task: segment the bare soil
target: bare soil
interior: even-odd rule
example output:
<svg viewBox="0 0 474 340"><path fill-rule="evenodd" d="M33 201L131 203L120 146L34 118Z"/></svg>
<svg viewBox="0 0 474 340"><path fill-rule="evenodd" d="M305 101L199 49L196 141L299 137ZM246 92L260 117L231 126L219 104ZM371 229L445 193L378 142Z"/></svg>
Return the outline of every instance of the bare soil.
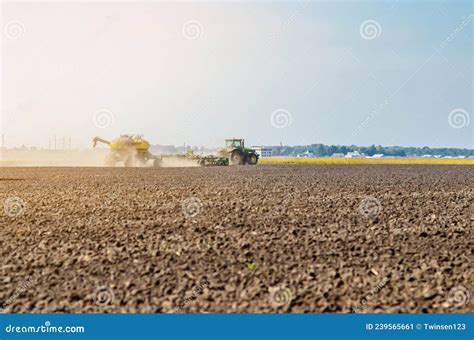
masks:
<svg viewBox="0 0 474 340"><path fill-rule="evenodd" d="M472 229L474 221L474 166L284 166L259 165L251 166L192 168L0 168L0 226L0 308L5 312L364 312L473 312L473 246Z"/></svg>

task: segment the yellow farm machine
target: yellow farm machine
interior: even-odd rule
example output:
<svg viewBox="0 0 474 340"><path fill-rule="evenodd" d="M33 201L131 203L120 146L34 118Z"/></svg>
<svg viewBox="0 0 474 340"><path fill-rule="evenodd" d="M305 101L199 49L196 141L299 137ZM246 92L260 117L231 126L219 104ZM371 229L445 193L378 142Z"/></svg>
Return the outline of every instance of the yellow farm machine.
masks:
<svg viewBox="0 0 474 340"><path fill-rule="evenodd" d="M156 167L160 166L160 158L148 152L151 144L140 135L131 135L125 134L111 141L96 137L93 140L93 147L96 147L98 142L108 145L110 149L110 151L105 160L105 165L111 167L115 166L118 162L123 162L126 167L130 167L144 165L150 160L153 160L153 165Z"/></svg>

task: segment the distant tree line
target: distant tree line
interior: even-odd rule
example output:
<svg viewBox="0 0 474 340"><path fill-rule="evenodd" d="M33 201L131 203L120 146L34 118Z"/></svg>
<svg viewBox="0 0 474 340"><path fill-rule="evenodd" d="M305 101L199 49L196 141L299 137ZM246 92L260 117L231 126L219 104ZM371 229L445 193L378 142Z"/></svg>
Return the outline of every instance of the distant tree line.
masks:
<svg viewBox="0 0 474 340"><path fill-rule="evenodd" d="M434 156L438 155L443 157L448 156L456 157L457 156L474 156L474 149L445 148L413 147L390 146L386 147L373 145L367 147L351 145L351 146L316 144L310 145L284 146L268 146L272 151L273 156L296 156L308 152L317 157L331 156L338 153L346 155L347 153L357 151L372 157L375 154L382 154L385 156L405 157L410 156L418 156L429 155ZM215 149L208 149L203 147L191 146L157 145L152 145L150 149L152 153L164 154L173 153L182 153L188 150L192 150L197 153L207 154L216 151Z"/></svg>
<svg viewBox="0 0 474 340"><path fill-rule="evenodd" d="M447 156L474 156L474 149L445 148L413 147L408 147L394 146L384 147L380 145L376 146L372 145L368 147L358 146L353 145L349 146L334 145L316 144L310 144L312 145L300 146L270 146L273 156L295 156L308 152L312 153L317 157L331 156L336 153L345 154L356 151L371 156L375 154L383 154L386 156L397 156L401 157L412 156L434 155Z"/></svg>

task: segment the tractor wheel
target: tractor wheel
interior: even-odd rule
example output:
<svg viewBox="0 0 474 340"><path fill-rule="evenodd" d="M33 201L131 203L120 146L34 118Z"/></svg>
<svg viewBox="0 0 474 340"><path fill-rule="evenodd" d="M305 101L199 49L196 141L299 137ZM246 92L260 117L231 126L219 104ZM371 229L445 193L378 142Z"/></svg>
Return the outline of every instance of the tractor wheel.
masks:
<svg viewBox="0 0 474 340"><path fill-rule="evenodd" d="M115 167L116 163L116 158L113 154L109 154L105 157L104 164L107 167Z"/></svg>
<svg viewBox="0 0 474 340"><path fill-rule="evenodd" d="M244 158L243 153L239 150L233 150L230 156L230 164L233 165L243 165L244 163Z"/></svg>
<svg viewBox="0 0 474 340"><path fill-rule="evenodd" d="M161 158L155 158L153 162L153 167L156 168L162 167L162 162Z"/></svg>
<svg viewBox="0 0 474 340"><path fill-rule="evenodd" d="M253 153L251 153L247 155L246 159L246 163L249 165L256 165L258 161L257 155Z"/></svg>

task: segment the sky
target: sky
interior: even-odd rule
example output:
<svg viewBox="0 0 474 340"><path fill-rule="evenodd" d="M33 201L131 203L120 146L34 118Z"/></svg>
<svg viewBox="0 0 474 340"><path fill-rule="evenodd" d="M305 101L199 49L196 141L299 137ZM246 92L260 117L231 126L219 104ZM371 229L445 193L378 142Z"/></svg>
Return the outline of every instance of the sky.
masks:
<svg viewBox="0 0 474 340"><path fill-rule="evenodd" d="M154 144L190 145L219 147L227 137L243 137L248 145L303 145L317 143L344 145L385 145L474 148L473 85L474 60L473 55L474 10L471 1L393 1L231 2L219 1L209 2L55 1L51 2L4 2L1 6L1 128L7 146L29 146L48 147L55 136L70 138L73 147L90 147L93 136L111 139L123 133L142 134Z"/></svg>

